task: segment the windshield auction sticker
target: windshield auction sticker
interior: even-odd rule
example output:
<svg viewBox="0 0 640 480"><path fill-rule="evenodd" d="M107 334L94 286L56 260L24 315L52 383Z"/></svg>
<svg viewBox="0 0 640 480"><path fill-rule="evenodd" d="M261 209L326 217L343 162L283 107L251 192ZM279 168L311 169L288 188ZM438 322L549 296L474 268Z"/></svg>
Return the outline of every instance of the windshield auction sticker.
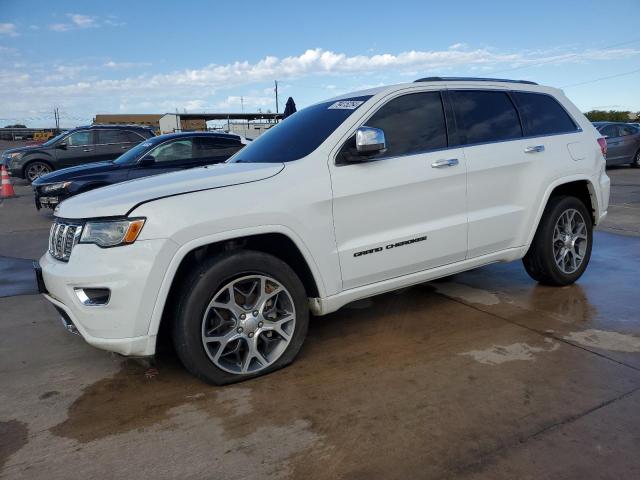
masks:
<svg viewBox="0 0 640 480"><path fill-rule="evenodd" d="M339 101L334 103L327 108L330 109L340 109L353 110L360 106L360 105L364 103L364 101L350 101L347 100L343 101Z"/></svg>

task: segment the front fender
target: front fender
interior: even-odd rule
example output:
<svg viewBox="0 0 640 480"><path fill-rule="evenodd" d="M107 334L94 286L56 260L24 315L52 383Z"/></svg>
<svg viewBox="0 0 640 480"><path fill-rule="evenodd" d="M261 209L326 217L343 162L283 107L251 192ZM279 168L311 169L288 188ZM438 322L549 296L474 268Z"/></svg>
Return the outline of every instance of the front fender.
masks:
<svg viewBox="0 0 640 480"><path fill-rule="evenodd" d="M300 237L291 229L283 225L264 225L264 226L236 229L193 239L183 244L178 248L170 262L162 281L154 307L149 327L148 335L153 336L157 335L168 295L178 269L182 262L189 253L200 247L211 244L261 234L282 234L288 237L296 246L302 254L310 269L319 291L321 297L326 296L326 288L318 267L308 248Z"/></svg>

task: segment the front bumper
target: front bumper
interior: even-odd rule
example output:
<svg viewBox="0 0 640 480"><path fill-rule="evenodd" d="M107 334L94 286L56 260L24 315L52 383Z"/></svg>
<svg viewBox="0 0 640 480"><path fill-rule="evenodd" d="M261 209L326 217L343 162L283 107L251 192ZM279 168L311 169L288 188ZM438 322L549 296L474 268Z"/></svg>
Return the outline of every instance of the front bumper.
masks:
<svg viewBox="0 0 640 480"><path fill-rule="evenodd" d="M156 334L148 331L160 286L169 263L178 246L170 240L145 240L127 246L103 249L95 245L79 244L74 247L68 263L55 260L48 252L40 260L43 296L60 311L66 326L71 331L71 324L89 344L102 349L132 356L146 356L155 354ZM111 292L111 297L107 305L84 305L76 295L74 288L108 288Z"/></svg>

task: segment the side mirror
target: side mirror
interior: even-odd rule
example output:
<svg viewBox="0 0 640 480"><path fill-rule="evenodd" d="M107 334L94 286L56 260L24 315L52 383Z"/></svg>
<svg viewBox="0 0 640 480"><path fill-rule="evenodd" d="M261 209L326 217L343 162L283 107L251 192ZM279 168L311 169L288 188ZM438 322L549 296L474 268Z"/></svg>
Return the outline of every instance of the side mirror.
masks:
<svg viewBox="0 0 640 480"><path fill-rule="evenodd" d="M144 157L138 162L139 166L143 167L147 167L152 165L155 163L155 159L152 155L148 155Z"/></svg>
<svg viewBox="0 0 640 480"><path fill-rule="evenodd" d="M55 148L57 149L66 150L68 146L67 143L63 142L59 143L58 143Z"/></svg>
<svg viewBox="0 0 640 480"><path fill-rule="evenodd" d="M386 149L386 143L384 131L381 129L371 127L363 126L357 129L356 134L356 148L358 153L366 155L382 152Z"/></svg>

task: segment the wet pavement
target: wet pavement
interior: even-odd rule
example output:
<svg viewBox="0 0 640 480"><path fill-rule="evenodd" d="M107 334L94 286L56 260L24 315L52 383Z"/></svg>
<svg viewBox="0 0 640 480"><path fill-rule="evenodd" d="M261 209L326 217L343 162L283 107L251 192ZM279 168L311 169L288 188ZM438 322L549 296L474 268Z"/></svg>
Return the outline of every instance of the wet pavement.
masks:
<svg viewBox="0 0 640 480"><path fill-rule="evenodd" d="M640 221L639 203L632 198L640 188L640 174L616 169L611 176L633 186L621 195L617 212L596 235L591 264L578 284L561 288L539 286L529 279L520 262L493 265L438 281L356 302L329 316L312 319L307 342L295 364L274 374L233 386L211 388L185 373L170 350L162 353L153 367L94 349L63 330L52 308L38 295L0 297L0 466L0 477L13 479L128 478L313 478L328 479L487 478L491 479L588 478L640 478L640 296L636 293L640 268L640 239L634 231ZM20 242L0 244L0 255L17 256L10 250L40 242L46 215L29 213L35 219L14 232L24 236Z"/></svg>

